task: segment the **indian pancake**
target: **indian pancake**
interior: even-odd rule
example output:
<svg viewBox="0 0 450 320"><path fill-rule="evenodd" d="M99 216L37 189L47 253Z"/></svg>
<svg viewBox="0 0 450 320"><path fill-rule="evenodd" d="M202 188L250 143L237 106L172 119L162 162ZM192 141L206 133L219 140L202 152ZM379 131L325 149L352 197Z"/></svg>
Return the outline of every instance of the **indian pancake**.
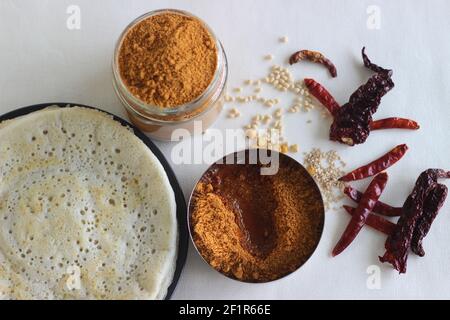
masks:
<svg viewBox="0 0 450 320"><path fill-rule="evenodd" d="M131 130L113 119L110 115L96 110L79 107L66 108L52 107L23 116L0 124L0 298L7 299L163 299L174 274L177 254L177 236L176 205L173 191L166 174L160 162L141 140L136 137Z"/></svg>

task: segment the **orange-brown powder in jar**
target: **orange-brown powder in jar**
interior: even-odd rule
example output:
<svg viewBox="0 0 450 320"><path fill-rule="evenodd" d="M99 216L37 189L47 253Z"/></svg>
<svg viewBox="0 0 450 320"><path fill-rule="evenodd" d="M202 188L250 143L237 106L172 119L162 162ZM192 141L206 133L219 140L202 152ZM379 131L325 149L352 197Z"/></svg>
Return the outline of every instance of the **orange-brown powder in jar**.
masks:
<svg viewBox="0 0 450 320"><path fill-rule="evenodd" d="M213 37L201 21L193 17L189 17L181 14L165 12L151 16L139 22L128 31L121 44L118 57L118 65L121 78L128 90L137 98L147 104L167 108L179 106L193 101L204 93L214 77L217 66L218 57L216 44Z"/></svg>
<svg viewBox="0 0 450 320"><path fill-rule="evenodd" d="M191 203L191 232L197 248L206 261L217 270L232 278L248 282L264 282L277 279L294 271L308 259L317 246L323 228L324 210L319 191L306 171L293 160L287 157L280 157L280 170L276 175L264 176L259 174L260 165L240 164L214 164L197 185Z"/></svg>

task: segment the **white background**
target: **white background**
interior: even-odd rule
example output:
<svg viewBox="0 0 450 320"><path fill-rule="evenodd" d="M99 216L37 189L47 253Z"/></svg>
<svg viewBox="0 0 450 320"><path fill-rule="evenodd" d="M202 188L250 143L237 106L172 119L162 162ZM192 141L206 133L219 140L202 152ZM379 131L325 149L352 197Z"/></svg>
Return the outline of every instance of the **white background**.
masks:
<svg viewBox="0 0 450 320"><path fill-rule="evenodd" d="M322 51L334 61L338 69L338 78L332 80L324 68L310 64L300 64L290 68L296 78L313 77L327 86L340 103L344 103L352 92L369 77L370 73L362 67L360 51L364 44L372 60L384 67L393 68L396 87L383 99L376 117L401 116L418 120L422 126L419 132L389 131L372 133L365 144L352 148L330 142L327 138L330 119L322 119L318 111L286 116L287 135L291 143L298 143L302 151L308 151L313 147L320 147L324 150L335 148L348 164L349 169L374 159L400 143L407 143L411 150L397 165L389 169L390 181L382 199L395 205L402 205L420 171L430 167L450 168L449 134L450 114L450 1L310 1L290 0L165 1L145 0L141 1L71 0L34 1L0 0L0 114L22 106L46 102L75 102L99 107L124 117L124 112L113 91L110 63L115 41L122 30L132 19L150 10L169 7L188 10L207 21L224 44L230 63L230 86L241 86L244 79L255 79L265 75L271 64L261 58L266 54L275 54L275 63L284 64L289 54L298 49L308 48ZM273 283L263 284L243 284L223 277L204 263L192 247L174 298L203 298L210 299L233 298L261 299L368 298L450 298L450 204L446 203L425 241L426 258L409 255L407 275L399 275L388 265L380 265L377 256L383 254L384 236L366 227L351 246L340 256L331 259L330 252L349 218L340 210L327 212L324 234L318 249L309 262L293 275ZM173 166L187 198L204 168L205 164ZM248 106L239 120L229 120L224 116L215 124L216 128L239 128L254 113L264 111L263 107ZM81 30L68 30L66 8L73 4L81 7ZM381 268L381 290L367 289L367 267L378 264ZM367 29L367 6L375 4L381 11L381 30ZM173 143L157 143L169 159ZM288 107L293 96L278 95L284 107ZM284 35L289 36L289 44L279 44L278 38ZM293 156L302 161L302 153ZM310 118L313 124L305 124Z"/></svg>

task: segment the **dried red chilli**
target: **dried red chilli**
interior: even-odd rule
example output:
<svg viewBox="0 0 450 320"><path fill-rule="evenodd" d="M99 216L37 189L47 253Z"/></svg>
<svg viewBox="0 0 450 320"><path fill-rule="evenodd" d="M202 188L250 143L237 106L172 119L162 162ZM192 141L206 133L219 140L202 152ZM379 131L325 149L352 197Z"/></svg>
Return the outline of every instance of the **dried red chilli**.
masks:
<svg viewBox="0 0 450 320"><path fill-rule="evenodd" d="M291 55L289 62L291 65L298 62L302 60L307 60L324 65L328 70L332 77L336 77L337 75L337 71L335 65L327 58L321 53L317 51L307 50L300 50Z"/></svg>
<svg viewBox="0 0 450 320"><path fill-rule="evenodd" d="M387 239L385 245L386 252L383 256L379 258L382 263L387 262L393 265L393 267L401 273L406 273L408 251L410 247L415 230L423 215L425 202L430 193L435 189L439 178L450 178L450 173L440 169L428 169L420 174L416 182L413 190L406 200L403 206L403 212L399 219L393 232Z"/></svg>
<svg viewBox="0 0 450 320"><path fill-rule="evenodd" d="M331 114L334 115L335 113L340 107L339 105L330 93L319 83L312 79L304 79L304 82L309 91L322 105L326 107Z"/></svg>
<svg viewBox="0 0 450 320"><path fill-rule="evenodd" d="M339 105L331 94L324 86L312 79L306 78L304 82L308 90L323 106L327 108L330 113L334 116L340 107ZM416 121L409 119L402 118L396 117L391 117L370 122L369 127L369 131L385 129L400 129L417 130L421 127Z"/></svg>
<svg viewBox="0 0 450 320"><path fill-rule="evenodd" d="M402 208L400 207L393 207L383 202L379 201L374 205L373 212L384 216L393 217L400 216L402 212ZM360 202L362 197L363 193L350 186L347 186L344 188L344 192L349 198L358 203Z"/></svg>
<svg viewBox="0 0 450 320"><path fill-rule="evenodd" d="M306 86L309 91L322 105L326 107L333 116L340 106L336 101L329 91L322 85L314 80L309 78L305 78L304 82ZM370 130L391 129L405 129L416 130L420 128L419 124L413 120L396 117L392 117L383 119L372 121L370 125Z"/></svg>
<svg viewBox="0 0 450 320"><path fill-rule="evenodd" d="M407 144L403 144L397 146L386 154L375 160L366 165L360 167L352 171L339 179L341 181L353 181L363 179L374 175L385 170L390 167L402 158L408 149Z"/></svg>
<svg viewBox="0 0 450 320"><path fill-rule="evenodd" d="M369 214L365 222L365 224L387 235L390 235L393 231L395 227L395 224L391 222L380 216L378 216L374 214ZM355 208L348 206L344 205L343 207L347 213L348 213L353 216L355 211Z"/></svg>
<svg viewBox="0 0 450 320"><path fill-rule="evenodd" d="M382 119L374 121L370 124L370 130L391 129L403 129L416 130L420 128L420 126L417 122L413 120L395 117L391 117L391 118Z"/></svg>
<svg viewBox="0 0 450 320"><path fill-rule="evenodd" d="M351 96L348 102L338 109L334 115L334 120L330 129L330 140L340 142L351 146L365 142L370 132L370 125L372 122L372 116L377 110L383 96L393 88L394 84L391 78L392 74L392 70L387 70L372 63L365 53L365 48L362 48L362 55L365 67L369 68L376 73L363 85L358 88Z"/></svg>
<svg viewBox="0 0 450 320"><path fill-rule="evenodd" d="M331 255L335 256L339 254L348 247L358 234L361 229L364 225L368 217L382 193L388 181L388 174L384 172L379 174L373 179L364 193L350 221L340 239L333 250Z"/></svg>
<svg viewBox="0 0 450 320"><path fill-rule="evenodd" d="M429 194L425 200L423 213L416 225L411 242L411 250L416 254L420 256L424 256L425 252L422 245L423 238L426 236L430 229L432 223L437 215L445 200L447 196L448 190L446 186L441 184L437 184L433 190L431 190Z"/></svg>
<svg viewBox="0 0 450 320"><path fill-rule="evenodd" d="M440 209L444 203L448 193L448 190L446 186L438 183L435 188L430 192L425 201L424 208L422 216L415 226L413 236L411 242L411 250L417 255L423 257L425 254L422 244L423 240L428 233L434 220L439 212ZM386 234L389 235L394 232L395 224L380 216L370 213L366 221L366 225ZM345 205L343 207L348 214L353 215L355 208ZM373 212L378 213L375 205ZM354 190L354 191L358 192L360 191ZM380 205L380 202L376 203Z"/></svg>
<svg viewBox="0 0 450 320"><path fill-rule="evenodd" d="M446 186L438 183L435 188L430 192L425 201L423 215L415 227L411 243L411 250L416 254L423 257L425 254L422 245L423 238L426 236L430 229L433 222L444 202L448 193L448 190ZM386 234L390 235L395 227L395 224L379 216L372 214L370 214L367 219L366 224L377 230ZM343 207L349 214L353 215L354 208L344 205ZM381 202L379 200L373 210L374 213L380 213L377 209L377 205L387 205ZM354 189L350 191L352 195L358 194L359 198L362 194L358 191ZM395 210L399 209L402 210L402 208L394 208L390 207ZM359 202L359 199L354 201Z"/></svg>

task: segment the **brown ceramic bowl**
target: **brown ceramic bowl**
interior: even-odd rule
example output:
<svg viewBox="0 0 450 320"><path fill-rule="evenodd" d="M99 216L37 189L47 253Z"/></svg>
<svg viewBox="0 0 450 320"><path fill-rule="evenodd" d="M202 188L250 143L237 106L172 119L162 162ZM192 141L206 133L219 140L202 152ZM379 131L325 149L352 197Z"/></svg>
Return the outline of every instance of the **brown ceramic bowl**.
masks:
<svg viewBox="0 0 450 320"><path fill-rule="evenodd" d="M221 159L209 167L196 184L189 200L188 223L191 238L198 252L207 263L216 270L229 278L244 282L259 283L277 280L297 271L312 256L320 241L324 225L324 205L319 188L305 168L293 158L281 153L259 149L248 149L233 153ZM265 168L267 175L261 175L261 168ZM268 167L276 168L278 162L278 170L270 171Z"/></svg>

